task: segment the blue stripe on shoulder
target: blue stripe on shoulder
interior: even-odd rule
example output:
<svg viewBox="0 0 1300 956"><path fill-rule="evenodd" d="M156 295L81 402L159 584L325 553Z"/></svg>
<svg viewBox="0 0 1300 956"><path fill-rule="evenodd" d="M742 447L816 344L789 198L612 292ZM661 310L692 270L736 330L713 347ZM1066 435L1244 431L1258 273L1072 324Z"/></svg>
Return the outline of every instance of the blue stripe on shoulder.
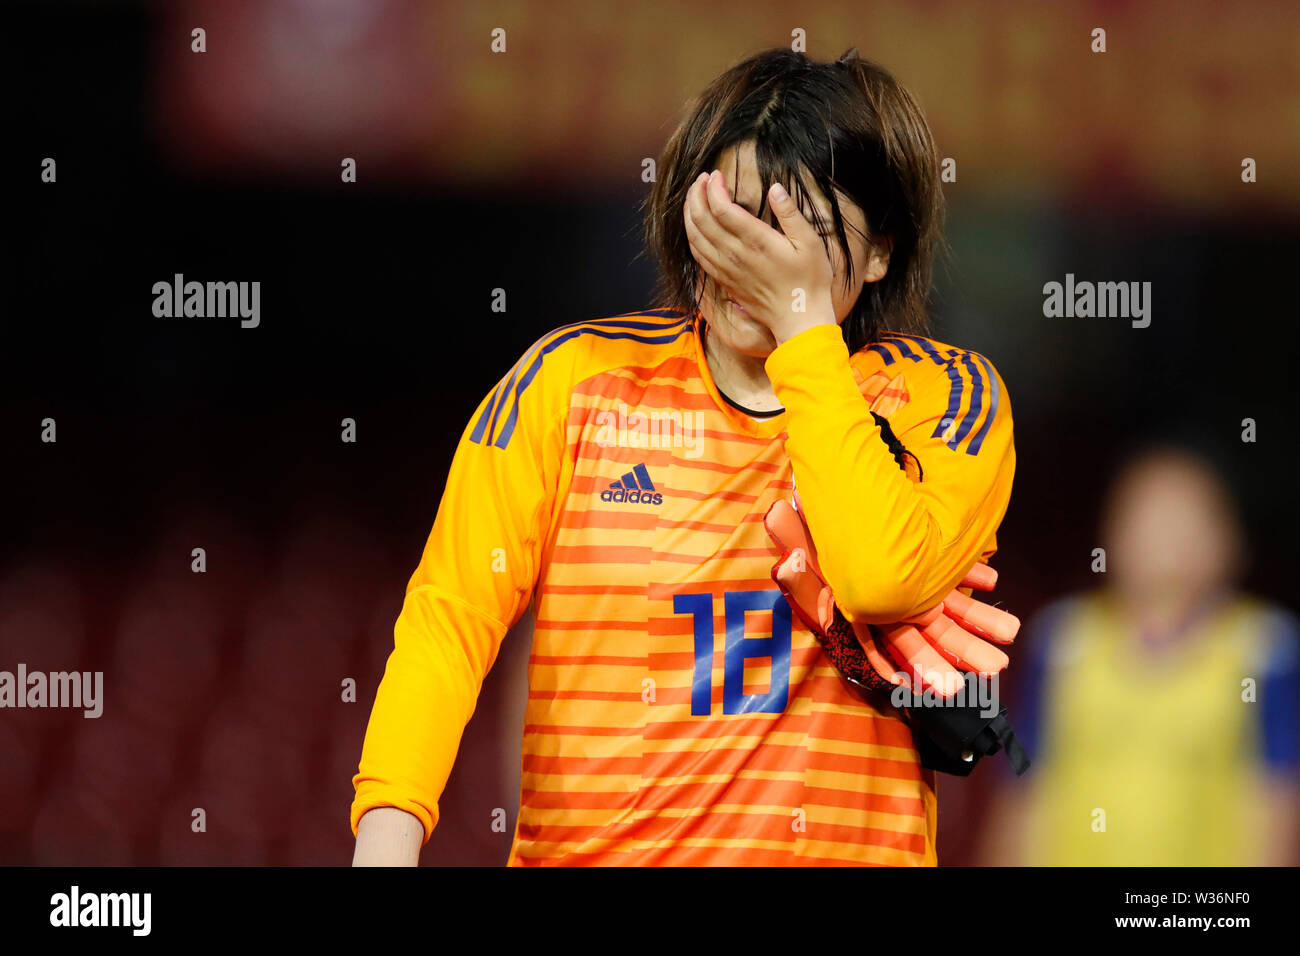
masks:
<svg viewBox="0 0 1300 956"><path fill-rule="evenodd" d="M982 355L974 353L975 358L985 369L990 385L990 398L989 407L984 421L972 439L967 449L967 455L977 455L998 411L1000 392L996 375L989 361Z"/></svg>
<svg viewBox="0 0 1300 956"><path fill-rule="evenodd" d="M629 316L647 316L679 319L683 320L690 317L679 310L673 309L658 309L656 310L648 310L637 312L622 313L613 318L623 318Z"/></svg>
<svg viewBox="0 0 1300 956"><path fill-rule="evenodd" d="M905 337L891 333L881 336L881 341L890 343L899 350L901 356L910 359L915 362L920 362L923 358L914 351L908 343Z"/></svg>
<svg viewBox="0 0 1300 956"><path fill-rule="evenodd" d="M941 366L948 364L948 359L944 358L934 347L933 343L929 340L923 337L905 333L891 333L891 335L897 338L911 341L927 354L932 361Z"/></svg>
<svg viewBox="0 0 1300 956"><path fill-rule="evenodd" d="M884 342L877 342L867 347L866 351L879 355L882 359L885 366L889 366L895 363L895 359L892 353Z"/></svg>
<svg viewBox="0 0 1300 956"><path fill-rule="evenodd" d="M937 350L931 341L923 337L905 333L891 333L892 341L910 341L929 357L931 361L943 368L950 381L949 402L944 416L937 425L931 437L941 437L952 425L960 409L964 385L960 374L955 365L955 359L951 350L946 357ZM956 439L945 443L954 450L957 446ZM919 362L919 356L913 356Z"/></svg>
<svg viewBox="0 0 1300 956"><path fill-rule="evenodd" d="M667 322L648 322L616 318L590 321L563 327L541 339L521 358L509 375L494 391L494 396L482 413L470 440L480 444L486 435L490 444L503 448L507 447L518 418L520 398L540 369L546 355L567 341L583 335L592 335L607 339L624 339L650 344L663 344L675 341L692 328L691 318L673 311L676 320ZM511 408L498 429L498 417L508 402ZM651 313L632 313L631 315L647 315Z"/></svg>
<svg viewBox="0 0 1300 956"><path fill-rule="evenodd" d="M931 437L940 437L951 428L960 409L962 397L965 389L965 384L957 367L955 361L950 360L941 363L950 381L949 396L949 402L943 418L938 422ZM950 448L955 450L958 442L954 439L945 443Z"/></svg>
<svg viewBox="0 0 1300 956"><path fill-rule="evenodd" d="M960 371L963 365L970 379L971 404L952 438L944 444L955 451L971 434L983 413L983 421L975 431L966 448L966 454L977 455L998 411L1000 392L993 368L986 358L978 353L952 347L941 353L931 341L923 337L905 333L888 333L883 339L898 345L901 340L911 341L936 364L943 367L950 381L949 402L943 418L936 427L931 437L941 437L956 421L967 386ZM984 407L986 391L988 398L987 412Z"/></svg>
<svg viewBox="0 0 1300 956"><path fill-rule="evenodd" d="M978 420L983 407L984 383L982 370L975 365L970 352L961 352L960 361L965 365L970 376L972 385L970 405L949 446L956 449L970 432Z"/></svg>

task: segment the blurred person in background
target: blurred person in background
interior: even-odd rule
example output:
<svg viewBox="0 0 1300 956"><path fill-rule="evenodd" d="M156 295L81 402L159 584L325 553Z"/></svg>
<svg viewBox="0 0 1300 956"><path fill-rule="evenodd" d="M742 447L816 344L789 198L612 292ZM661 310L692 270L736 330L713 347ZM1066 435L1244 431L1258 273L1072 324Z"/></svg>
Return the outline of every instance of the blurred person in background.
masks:
<svg viewBox="0 0 1300 956"><path fill-rule="evenodd" d="M1035 764L1032 774L1007 784L995 805L984 861L996 864L1055 865L1290 865L1297 862L1300 780L1297 620L1285 610L1236 589L1246 553L1234 502L1221 478L1207 461L1187 450L1171 446L1148 450L1131 461L1114 484L1103 515L1106 574L1102 588L1058 601L1039 614L1026 630L1026 684L1016 702L1018 730Z"/></svg>

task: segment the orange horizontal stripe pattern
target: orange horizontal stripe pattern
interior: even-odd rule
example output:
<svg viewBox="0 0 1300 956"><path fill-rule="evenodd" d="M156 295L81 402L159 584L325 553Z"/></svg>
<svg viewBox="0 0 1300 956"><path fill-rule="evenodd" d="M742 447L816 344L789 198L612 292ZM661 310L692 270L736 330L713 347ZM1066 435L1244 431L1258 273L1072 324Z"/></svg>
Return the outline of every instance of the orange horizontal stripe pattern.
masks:
<svg viewBox="0 0 1300 956"><path fill-rule="evenodd" d="M523 744L520 814L511 855L511 865L913 865L933 863L934 793L920 768L910 732L901 719L882 715L852 697L805 626L789 617L788 690L781 713L725 713L729 647L742 635L729 633L728 592L774 592L771 568L779 553L761 523L768 507L795 487L780 435L760 437L737 426L735 411L718 406L700 372L697 338L684 335L671 344L619 343L621 363L580 377L572 389L567 421L571 473L555 516L538 583ZM664 447L610 443L600 427L621 422L632 432L632 412L671 430L691 425L696 454L671 432ZM755 645L755 656L744 662L740 693L762 698L780 686L770 645ZM707 668L709 713L694 714L697 628L713 635ZM744 638L771 640L778 616L763 603L743 615ZM704 622L673 609L676 596L712 594ZM599 497L611 488L640 491L652 501L618 502ZM654 489L623 480L640 467Z"/></svg>

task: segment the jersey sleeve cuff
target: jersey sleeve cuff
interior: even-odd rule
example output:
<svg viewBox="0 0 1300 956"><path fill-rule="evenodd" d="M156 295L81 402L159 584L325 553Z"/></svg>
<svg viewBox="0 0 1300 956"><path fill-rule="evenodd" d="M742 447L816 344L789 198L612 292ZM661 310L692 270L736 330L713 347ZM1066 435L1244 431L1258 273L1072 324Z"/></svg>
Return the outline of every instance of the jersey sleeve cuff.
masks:
<svg viewBox="0 0 1300 956"><path fill-rule="evenodd" d="M437 806L429 807L413 799L402 789L393 785L373 785L368 787L363 784L357 790L350 812L350 827L355 838L360 820L368 811L381 807L392 807L410 813L420 821L424 831L424 835L421 844L422 848L429 841L439 816Z"/></svg>

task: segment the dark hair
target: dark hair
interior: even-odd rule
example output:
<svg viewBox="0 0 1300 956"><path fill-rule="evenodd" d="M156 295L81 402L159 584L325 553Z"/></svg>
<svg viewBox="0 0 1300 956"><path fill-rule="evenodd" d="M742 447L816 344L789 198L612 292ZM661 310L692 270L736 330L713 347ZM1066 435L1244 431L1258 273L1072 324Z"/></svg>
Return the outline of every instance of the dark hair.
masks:
<svg viewBox="0 0 1300 956"><path fill-rule="evenodd" d="M853 283L851 254L836 189L852 199L863 211L872 241L893 240L888 273L878 282L866 283L842 329L850 351L857 351L886 330L922 333L927 330L932 265L943 244L943 199L939 175L939 155L919 104L887 71L850 50L834 63L820 63L799 52L778 48L753 55L722 74L699 95L663 150L654 187L643 205L646 243L661 267L657 295L660 304L691 314L697 309L701 270L690 252L683 220L684 199L695 177L714 168L722 150L753 139L760 180L766 185L779 180L803 210L808 208L803 176L804 169L831 205L834 233L848 265L847 283ZM765 218L766 191L758 208L758 218Z"/></svg>

